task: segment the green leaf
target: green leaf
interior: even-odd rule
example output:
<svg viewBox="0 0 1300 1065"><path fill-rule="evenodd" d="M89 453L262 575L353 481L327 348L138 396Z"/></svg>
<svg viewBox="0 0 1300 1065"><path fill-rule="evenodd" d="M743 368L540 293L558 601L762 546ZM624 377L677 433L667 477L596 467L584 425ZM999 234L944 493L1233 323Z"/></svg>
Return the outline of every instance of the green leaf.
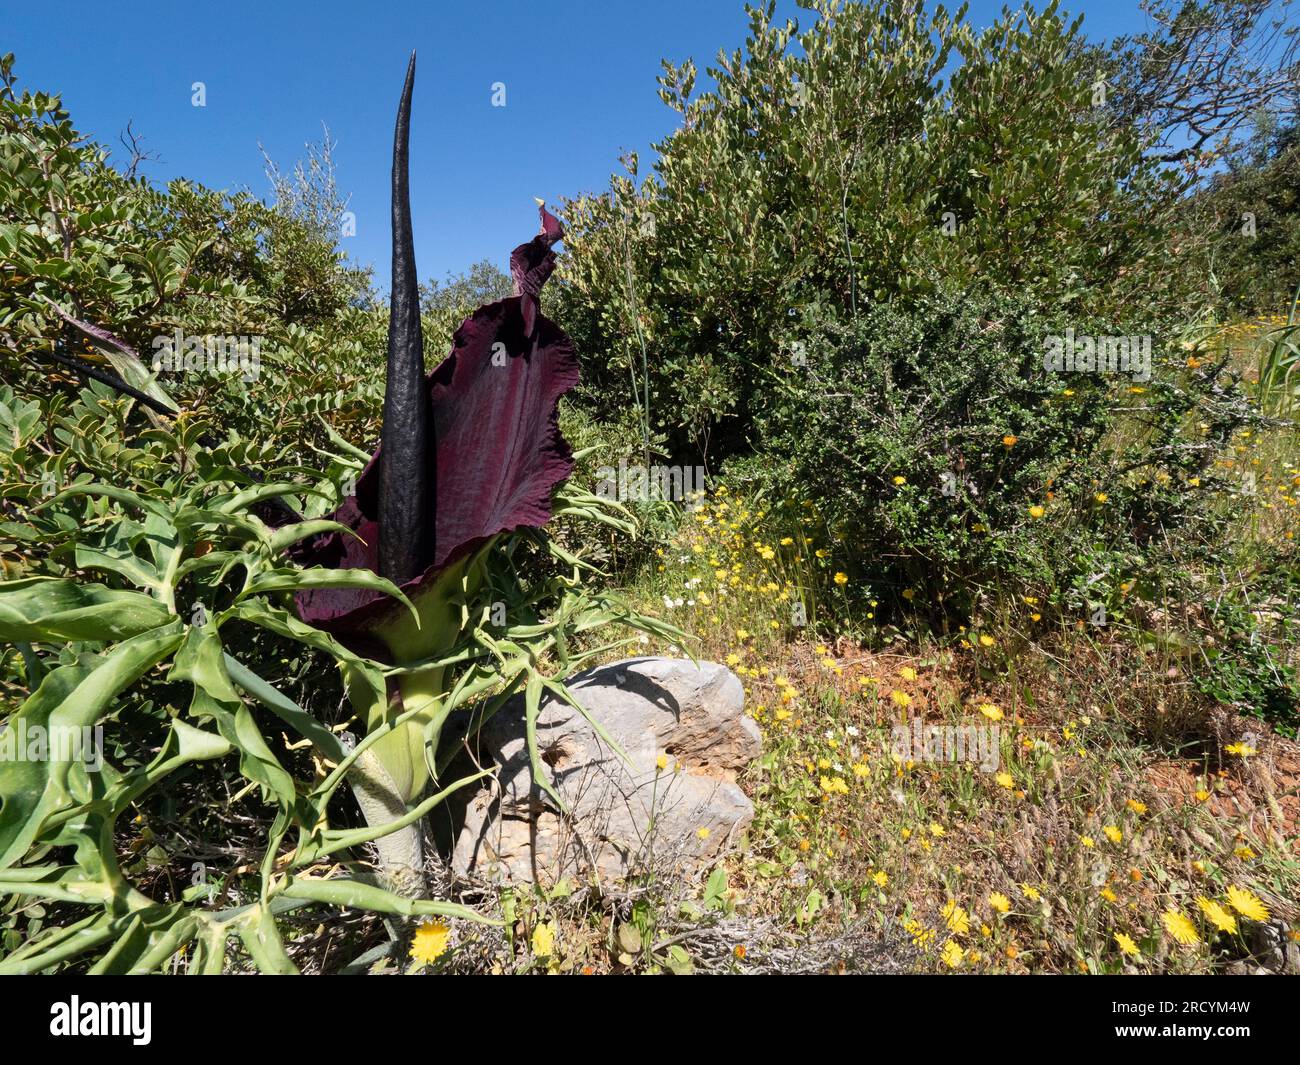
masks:
<svg viewBox="0 0 1300 1065"><path fill-rule="evenodd" d="M276 530L270 540L271 550L275 553L281 552L292 544L309 537L333 531L359 538L356 532L344 524L328 519L314 519L289 525Z"/></svg>
<svg viewBox="0 0 1300 1065"><path fill-rule="evenodd" d="M19 581L0 583L0 639L10 643L84 641L110 642L126 639L166 624L175 617L157 600L138 592L113 590L97 584L83 584L71 579L35 577Z"/></svg>
<svg viewBox="0 0 1300 1065"><path fill-rule="evenodd" d="M401 816L390 822L359 829L332 829L321 832L321 845L303 849L305 853L312 860L375 840L404 828L420 820L453 793L495 772L495 768L489 768L459 779L440 791L412 806ZM315 794L317 798L332 792L332 788L323 787ZM355 774L360 767L350 770ZM355 753L348 758L355 759Z"/></svg>
<svg viewBox="0 0 1300 1065"><path fill-rule="evenodd" d="M668 949L664 961L670 971L675 975L692 975L695 971L692 959L682 946L675 944Z"/></svg>
<svg viewBox="0 0 1300 1065"><path fill-rule="evenodd" d="M423 916L437 916L452 917L490 925L501 925L499 921L492 920L463 905L435 900L409 899L377 886L348 879L325 880L305 877L292 877L287 880L280 893L289 897L330 904L336 906L361 909L410 917Z"/></svg>
<svg viewBox="0 0 1300 1065"><path fill-rule="evenodd" d="M179 620L170 625L136 635L99 655L83 654L76 662L62 666L48 674L37 689L8 721L11 735L17 736L19 721L28 732L33 725L43 727L50 736L54 730L80 730L94 725L108 712L119 693L181 645L183 634ZM0 758L0 870L19 862L53 813L74 807L69 782L84 790L86 768L79 762Z"/></svg>
<svg viewBox="0 0 1300 1065"><path fill-rule="evenodd" d="M383 676L373 664L348 650L330 634L303 623L287 611L271 606L260 600L236 604L231 611L231 615L313 648L327 652L339 662L351 702L368 722L372 719L381 720L387 705L387 691Z"/></svg>
<svg viewBox="0 0 1300 1065"><path fill-rule="evenodd" d="M719 865L711 874L707 882L704 895L704 904L710 908L725 908L728 886L728 880L725 868Z"/></svg>
<svg viewBox="0 0 1300 1065"><path fill-rule="evenodd" d="M60 928L52 929L27 943L0 962L0 976L33 974L52 969L86 952L112 940L116 934L112 914L98 913Z"/></svg>
<svg viewBox="0 0 1300 1065"><path fill-rule="evenodd" d="M390 581L368 570L336 570L323 567L315 567L301 570L279 569L255 575L239 597L242 601L251 596L276 592L296 592L313 589L334 588L358 588L381 593L396 599L407 608L418 623L419 617L414 606L401 590Z"/></svg>
<svg viewBox="0 0 1300 1065"><path fill-rule="evenodd" d="M323 755L336 763L346 757L346 751L337 736L294 702L271 685L226 653L223 658L228 674L237 686L247 692L302 736L310 740Z"/></svg>
<svg viewBox="0 0 1300 1065"><path fill-rule="evenodd" d="M324 495L324 493L307 485L294 483L279 483L269 484L263 483L243 490L231 496L219 504L218 509L230 514L240 511L246 511L255 506L270 499L300 494Z"/></svg>
<svg viewBox="0 0 1300 1065"><path fill-rule="evenodd" d="M278 975L295 975L299 971L287 953L273 915L268 905L260 904L254 912L252 920L246 920L237 926L241 939L257 967L263 974Z"/></svg>
<svg viewBox="0 0 1300 1065"><path fill-rule="evenodd" d="M264 799L274 796L283 810L293 809L298 799L293 778L280 764L263 737L253 716L236 691L226 670L221 642L214 624L200 628L190 627L171 669L170 679L189 681L195 687L189 713L195 717L212 719L219 733L239 751L241 774L262 786Z"/></svg>
<svg viewBox="0 0 1300 1065"><path fill-rule="evenodd" d="M0 894L41 898L82 904L108 901L108 887L101 882L87 879L76 866L33 866L10 869L0 872Z"/></svg>
<svg viewBox="0 0 1300 1065"><path fill-rule="evenodd" d="M161 582L158 573L136 556L127 545L120 541L109 548L97 548L77 543L74 550L74 561L77 568L83 570L97 570L115 573L139 588L150 590L161 588Z"/></svg>
<svg viewBox="0 0 1300 1065"><path fill-rule="evenodd" d="M232 745L218 735L193 727L178 717L172 720L170 730L161 750L149 765L121 779L104 792L104 801L116 814L120 813L129 803L155 785L171 772L192 761L209 760L223 757L232 751Z"/></svg>
<svg viewBox="0 0 1300 1065"><path fill-rule="evenodd" d="M540 701L545 682L544 678L537 672L531 670L525 689L525 712L526 740L534 782L553 799L561 811L567 812L567 808L551 780L541 757L537 737L537 724L540 712Z"/></svg>
<svg viewBox="0 0 1300 1065"><path fill-rule="evenodd" d="M100 497L110 499L122 505L138 509L164 521L169 521L169 511L163 503L130 490L109 485L97 484L78 484L63 490L35 509L39 511L49 508L67 499L82 496Z"/></svg>

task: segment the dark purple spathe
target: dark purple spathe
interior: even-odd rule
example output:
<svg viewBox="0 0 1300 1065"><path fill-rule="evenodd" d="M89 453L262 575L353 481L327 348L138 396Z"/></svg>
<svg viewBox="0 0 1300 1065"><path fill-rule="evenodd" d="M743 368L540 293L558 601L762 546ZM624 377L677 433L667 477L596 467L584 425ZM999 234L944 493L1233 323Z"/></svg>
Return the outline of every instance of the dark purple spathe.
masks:
<svg viewBox="0 0 1300 1065"><path fill-rule="evenodd" d="M510 261L517 295L480 308L456 330L451 353L425 380L433 448L420 473L431 488L422 519L433 532L434 556L423 572L400 584L406 595L416 598L448 565L475 551L501 532L544 525L551 516L551 493L573 470L572 454L558 427L557 400L578 382L578 363L568 336L538 310L538 294L554 267L553 244L563 236L559 221L541 208L542 232L514 250ZM300 554L305 565L378 569L378 545L382 537L380 498L383 456L381 447L358 478L357 491L331 517L355 531L361 539L334 533L318 538ZM359 635L401 606L389 597L356 589L326 589L299 594L297 604L303 621L345 635Z"/></svg>

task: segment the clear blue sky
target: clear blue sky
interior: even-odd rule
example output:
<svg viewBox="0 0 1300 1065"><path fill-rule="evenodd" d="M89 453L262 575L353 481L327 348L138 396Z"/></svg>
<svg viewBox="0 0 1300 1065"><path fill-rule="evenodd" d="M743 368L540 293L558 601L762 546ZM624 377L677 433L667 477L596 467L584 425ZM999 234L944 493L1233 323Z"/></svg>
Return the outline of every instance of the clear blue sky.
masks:
<svg viewBox="0 0 1300 1065"><path fill-rule="evenodd" d="M535 196L547 199L604 189L623 149L637 149L648 163L649 145L670 130L674 116L655 95L660 59L695 59L702 74L720 49L740 46L748 23L741 0L378 0L367 3L229 0L219 3L152 0L47 0L41 3L5 2L0 51L15 51L21 87L61 93L80 131L114 148L128 121L162 159L144 170L158 184L182 175L212 187L269 193L258 143L287 171L328 123L336 148L337 179L357 216L358 234L342 243L357 262L376 265L376 281L386 287L389 272L388 187L393 117L410 49L419 53L411 144L412 192L417 261L421 277L441 277L484 257L505 265L510 248L536 232ZM1136 0L1075 0L1089 35L1098 40L1145 26ZM1001 0L974 0L971 19L981 26L995 19ZM206 83L206 107L191 106L191 84ZM507 106L491 106L491 85L505 82ZM777 13L809 18L785 0Z"/></svg>

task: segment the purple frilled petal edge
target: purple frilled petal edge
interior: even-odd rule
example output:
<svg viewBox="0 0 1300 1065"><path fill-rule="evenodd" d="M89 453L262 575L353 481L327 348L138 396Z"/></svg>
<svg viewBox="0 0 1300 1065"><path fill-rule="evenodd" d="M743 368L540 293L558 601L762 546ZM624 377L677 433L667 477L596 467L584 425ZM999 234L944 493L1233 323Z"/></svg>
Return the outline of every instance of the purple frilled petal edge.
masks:
<svg viewBox="0 0 1300 1065"><path fill-rule="evenodd" d="M415 600L451 564L471 554L502 532L544 525L551 517L551 494L573 471L572 451L558 429L558 400L579 382L579 365L568 335L538 310L538 293L555 266L551 245L563 235L558 222L542 208L542 233L513 251L511 261L517 295L479 308L456 330L450 355L426 378L435 451L425 475L433 480L435 551L432 563L419 577L401 586L407 596ZM355 531L356 538L333 532L305 544L296 556L304 565L377 569L379 464L382 450L377 450L357 480L357 491L330 517ZM343 636L361 635L378 622L404 609L390 597L359 589L321 589L298 594L296 604L302 621Z"/></svg>

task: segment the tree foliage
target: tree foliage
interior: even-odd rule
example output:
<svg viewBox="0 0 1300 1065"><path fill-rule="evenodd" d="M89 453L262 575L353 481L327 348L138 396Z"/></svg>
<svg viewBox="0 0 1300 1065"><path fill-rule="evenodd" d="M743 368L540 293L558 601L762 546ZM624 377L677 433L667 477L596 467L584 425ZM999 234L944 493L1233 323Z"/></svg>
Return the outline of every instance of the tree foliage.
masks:
<svg viewBox="0 0 1300 1065"><path fill-rule="evenodd" d="M695 63L666 64L659 95L680 115L680 126L659 146L653 174L640 181L635 157L606 194L570 200L563 315L586 351L602 354L595 369L607 391L650 410L653 425L681 425L673 445L721 455L745 452L752 416L767 403L758 369L787 352L795 309L814 302L845 319L876 303L916 301L944 285L1035 295L1067 313L1130 315L1140 306L1159 317L1176 307L1181 289L1179 272L1152 268L1168 254L1184 177L1160 168L1144 151L1144 132L1136 122L1119 120L1098 83L1104 72L1099 53L1057 6L1008 12L982 33L958 14L904 0L851 3L811 0L809 27L774 23L774 5L752 8L745 48L720 56L708 72L716 85L697 94Z"/></svg>

